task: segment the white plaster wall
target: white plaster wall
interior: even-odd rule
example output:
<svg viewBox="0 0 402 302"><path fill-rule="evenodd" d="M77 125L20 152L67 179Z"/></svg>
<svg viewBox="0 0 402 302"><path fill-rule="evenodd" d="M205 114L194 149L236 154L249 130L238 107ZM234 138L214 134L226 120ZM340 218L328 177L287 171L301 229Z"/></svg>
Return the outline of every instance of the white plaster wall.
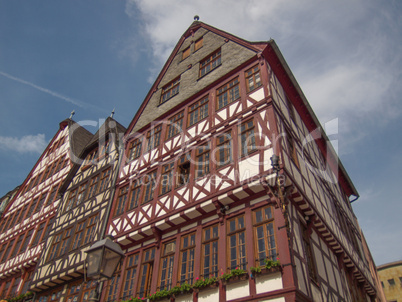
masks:
<svg viewBox="0 0 402 302"><path fill-rule="evenodd" d="M243 297L248 296L250 295L249 288L249 282L250 281L247 280L238 282L232 283L230 283L226 285L226 300L230 300Z"/></svg>
<svg viewBox="0 0 402 302"><path fill-rule="evenodd" d="M190 294L182 295L178 296L175 298L175 302L192 302L193 300L193 295L192 293Z"/></svg>
<svg viewBox="0 0 402 302"><path fill-rule="evenodd" d="M198 302L206 302L219 301L219 290L218 288L214 288L216 289L203 290L198 293Z"/></svg>
<svg viewBox="0 0 402 302"><path fill-rule="evenodd" d="M280 272L277 273L258 276L256 278L256 293L258 294L267 292L275 290L282 289L283 287L282 279L281 274Z"/></svg>

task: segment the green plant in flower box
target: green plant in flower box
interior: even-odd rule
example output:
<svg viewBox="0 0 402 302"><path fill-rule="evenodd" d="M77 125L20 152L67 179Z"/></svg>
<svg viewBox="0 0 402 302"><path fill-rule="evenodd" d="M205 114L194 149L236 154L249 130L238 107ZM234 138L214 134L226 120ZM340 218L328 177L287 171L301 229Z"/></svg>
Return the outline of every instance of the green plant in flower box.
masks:
<svg viewBox="0 0 402 302"><path fill-rule="evenodd" d="M244 270L237 267L234 269L232 269L229 273L221 274L223 275L219 278L226 281L227 281L232 278L236 276L241 276L246 274L247 272Z"/></svg>
<svg viewBox="0 0 402 302"><path fill-rule="evenodd" d="M192 286L193 288L198 289L215 284L219 281L218 280L216 277L206 278L198 278L197 276L196 281Z"/></svg>
<svg viewBox="0 0 402 302"><path fill-rule="evenodd" d="M166 298L169 298L171 294L169 290L162 290L157 292L156 292L153 294L149 295L149 299L152 301L155 301Z"/></svg>

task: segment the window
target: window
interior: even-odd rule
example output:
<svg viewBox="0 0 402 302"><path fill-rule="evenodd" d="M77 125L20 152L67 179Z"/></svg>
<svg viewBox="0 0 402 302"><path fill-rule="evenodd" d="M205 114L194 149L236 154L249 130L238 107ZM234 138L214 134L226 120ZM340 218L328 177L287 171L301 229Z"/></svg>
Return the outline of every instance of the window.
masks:
<svg viewBox="0 0 402 302"><path fill-rule="evenodd" d="M204 97L204 98L189 106L188 121L188 126L191 126L197 123L208 116L208 104L209 100L208 96Z"/></svg>
<svg viewBox="0 0 402 302"><path fill-rule="evenodd" d="M18 253L24 237L24 234L20 234L18 238L12 253L10 257L11 258L15 257Z"/></svg>
<svg viewBox="0 0 402 302"><path fill-rule="evenodd" d="M295 116L294 109L293 105L285 93L285 99L286 103L289 113L290 119L294 121L295 123L296 121Z"/></svg>
<svg viewBox="0 0 402 302"><path fill-rule="evenodd" d="M203 274L204 278L208 278L212 276L218 277L218 238L219 240L218 233L218 225L214 225L204 229L203 232L202 256L202 268L201 273Z"/></svg>
<svg viewBox="0 0 402 302"><path fill-rule="evenodd" d="M88 219L87 225L84 236L84 240L83 245L85 245L88 243L92 242L93 237L95 232L95 228L97 223L97 215L94 215Z"/></svg>
<svg viewBox="0 0 402 302"><path fill-rule="evenodd" d="M180 284L187 283L192 284L194 276L194 268L195 246L195 233L193 233L188 235L182 236L181 240L180 253L179 279Z"/></svg>
<svg viewBox="0 0 402 302"><path fill-rule="evenodd" d="M137 180L133 181L130 197L129 206L128 205L128 210L131 210L137 207L140 198L141 186L141 182L138 180Z"/></svg>
<svg viewBox="0 0 402 302"><path fill-rule="evenodd" d="M48 206L55 200L58 189L58 185L60 184L57 184L53 186L51 190L48 198L46 204L46 206Z"/></svg>
<svg viewBox="0 0 402 302"><path fill-rule="evenodd" d="M98 157L98 148L97 148L93 150L86 156L85 162L84 160L83 166L84 168L89 165L95 164Z"/></svg>
<svg viewBox="0 0 402 302"><path fill-rule="evenodd" d="M177 174L177 187L184 185L185 185L189 182L190 170L190 164L191 158L190 153L188 153L181 156L178 161Z"/></svg>
<svg viewBox="0 0 402 302"><path fill-rule="evenodd" d="M81 283L74 283L70 285L67 291L67 295L65 301L69 302L73 302L80 301ZM43 302L47 302L47 300L43 300Z"/></svg>
<svg viewBox="0 0 402 302"><path fill-rule="evenodd" d="M118 291L120 278L120 264L116 272L113 276L111 280L108 281L107 286L106 302L113 301L117 301L119 293Z"/></svg>
<svg viewBox="0 0 402 302"><path fill-rule="evenodd" d="M90 198L94 196L97 192L98 187L100 178L100 174L96 175L98 176L93 177L90 181L89 185L88 198Z"/></svg>
<svg viewBox="0 0 402 302"><path fill-rule="evenodd" d="M76 248L80 247L81 242L83 237L85 225L85 221L80 223L79 223L76 228L72 243L72 250L76 249Z"/></svg>
<svg viewBox="0 0 402 302"><path fill-rule="evenodd" d="M171 138L177 134L182 132L183 120L184 115L184 111L182 111L174 116L168 120L169 124L168 125L167 135L167 139Z"/></svg>
<svg viewBox="0 0 402 302"><path fill-rule="evenodd" d="M104 138L100 141L99 142L99 150L98 155L99 153L99 158L102 158L108 155L109 155L111 146L109 140L105 140L105 138Z"/></svg>
<svg viewBox="0 0 402 302"><path fill-rule="evenodd" d="M255 260L256 266L261 266L265 265L265 259L276 260L277 256L275 237L274 230L273 211L272 206L267 206L253 211L253 216L255 243Z"/></svg>
<svg viewBox="0 0 402 302"><path fill-rule="evenodd" d="M236 78L218 89L217 92L217 106L218 110L240 98L240 96L239 83L238 78Z"/></svg>
<svg viewBox="0 0 402 302"><path fill-rule="evenodd" d="M63 240L62 238L60 250L59 252L59 256L61 256L65 254L68 250L68 249L73 228L71 226L70 228L64 231Z"/></svg>
<svg viewBox="0 0 402 302"><path fill-rule="evenodd" d="M153 198L153 193L155 189L156 177L157 172L155 171L143 177L144 194L143 195L143 203L145 203L151 201Z"/></svg>
<svg viewBox="0 0 402 302"><path fill-rule="evenodd" d="M162 93L160 103L161 104L165 102L179 93L180 79L180 77L179 77L174 80L166 85L162 88Z"/></svg>
<svg viewBox="0 0 402 302"><path fill-rule="evenodd" d="M395 286L395 281L392 277L392 279L389 279L387 280L390 286Z"/></svg>
<svg viewBox="0 0 402 302"><path fill-rule="evenodd" d="M308 269L309 274L310 278L317 282L317 273L315 264L314 259L314 257L312 249L310 242L310 235L306 227L302 222L301 224L302 232L303 246L304 244L305 259L307 263Z"/></svg>
<svg viewBox="0 0 402 302"><path fill-rule="evenodd" d="M295 144L293 138L290 133L287 129L285 129L286 141L286 142L288 149L289 154L291 158L297 167L299 167L296 148L295 149Z"/></svg>
<svg viewBox="0 0 402 302"><path fill-rule="evenodd" d="M35 208L38 201L38 198L35 198L31 203L30 208L29 206L28 212L26 216L26 218L27 218L31 217L33 213ZM10 225L12 226L15 224L13 223Z"/></svg>
<svg viewBox="0 0 402 302"><path fill-rule="evenodd" d="M58 161L55 169L55 173L59 172L61 169L64 161L64 157L61 157Z"/></svg>
<svg viewBox="0 0 402 302"><path fill-rule="evenodd" d="M9 296L14 297L12 296L17 296L17 294L18 286L19 286L21 281L21 277L19 277L15 279L10 291Z"/></svg>
<svg viewBox="0 0 402 302"><path fill-rule="evenodd" d="M2 293L2 296L5 297L7 296L7 293L9 289L11 284L11 280L9 280L9 282L8 280L4 286Z"/></svg>
<svg viewBox="0 0 402 302"><path fill-rule="evenodd" d="M53 241L52 246L51 246L48 258L48 261L50 261L57 257L58 251L59 249L62 236L62 233L58 233L60 234L55 235Z"/></svg>
<svg viewBox="0 0 402 302"><path fill-rule="evenodd" d="M21 293L25 293L27 292L29 288L28 286L29 286L32 279L33 273L33 271L31 271L26 273L26 276L23 281L24 282L22 288Z"/></svg>
<svg viewBox="0 0 402 302"><path fill-rule="evenodd" d="M194 51L196 51L202 47L203 45L203 37L202 37L195 42Z"/></svg>
<svg viewBox="0 0 402 302"><path fill-rule="evenodd" d="M151 248L143 252L141 268L140 275L138 283L138 288L137 293L140 298L146 297L150 294L150 290L152 278L153 265L155 253L155 248Z"/></svg>
<svg viewBox="0 0 402 302"><path fill-rule="evenodd" d="M40 224L37 230L31 247L33 247L37 245L40 241L42 237L42 234L45 226L45 222L41 223L43 224Z"/></svg>
<svg viewBox="0 0 402 302"><path fill-rule="evenodd" d="M74 206L77 206L82 203L85 199L86 191L88 187L88 183L87 182L83 184L79 187L77 198L76 197L76 202Z"/></svg>
<svg viewBox="0 0 402 302"><path fill-rule="evenodd" d="M21 252L25 252L31 239L34 229L30 229L27 233L24 239L24 241L21 247ZM1 252L0 254L1 256Z"/></svg>
<svg viewBox="0 0 402 302"><path fill-rule="evenodd" d="M128 256L127 260L126 269L124 274L123 289L122 299L127 299L133 296L134 294L134 286L137 269L139 259L139 255L135 253L135 255Z"/></svg>
<svg viewBox="0 0 402 302"><path fill-rule="evenodd" d="M83 290L82 297L82 301L90 301L89 299L92 297L96 287L98 286L98 283L95 281L86 281L88 282L84 285Z"/></svg>
<svg viewBox="0 0 402 302"><path fill-rule="evenodd" d="M188 47L187 48L183 50L182 55L182 60L187 59L185 58L189 57L190 53L190 46Z"/></svg>
<svg viewBox="0 0 402 302"><path fill-rule="evenodd" d="M24 217L29 205L30 204L26 204L22 209L19 214L18 220L17 220L16 224L22 223L20 222L23 220L23 216Z"/></svg>
<svg viewBox="0 0 402 302"><path fill-rule="evenodd" d="M174 264L175 248L176 242L174 241L164 244L162 252L161 264L160 273L160 280L159 284L160 284L159 290L167 290L171 289L172 285L173 270Z"/></svg>
<svg viewBox="0 0 402 302"><path fill-rule="evenodd" d="M253 119L241 124L240 129L241 152L241 156L244 156L256 150L256 145L254 127L254 123Z"/></svg>
<svg viewBox="0 0 402 302"><path fill-rule="evenodd" d="M108 182L111 171L110 167L109 169L105 170L106 171L101 172L100 183L99 192L103 192L108 186L109 182Z"/></svg>
<svg viewBox="0 0 402 302"><path fill-rule="evenodd" d="M75 201L77 197L78 187L77 189L70 191L70 192L66 206L65 211L66 212L70 210L73 206L75 203Z"/></svg>
<svg viewBox="0 0 402 302"><path fill-rule="evenodd" d="M157 125L159 126L155 126L152 130L148 131L147 136L147 151L149 151L159 146L161 133L162 127L161 125Z"/></svg>
<svg viewBox="0 0 402 302"><path fill-rule="evenodd" d="M0 246L0 263L2 263L1 259L2 261L2 256L4 252L7 245L8 244L4 243Z"/></svg>
<svg viewBox="0 0 402 302"><path fill-rule="evenodd" d="M209 158L210 150L210 149L208 145L203 145L205 146L201 146L196 149L196 165L197 163L196 177L201 177L209 173L210 169L209 168L209 164L210 156Z"/></svg>
<svg viewBox="0 0 402 302"><path fill-rule="evenodd" d="M253 67L245 72L245 73L247 92L249 92L261 86L260 72L258 64Z"/></svg>
<svg viewBox="0 0 402 302"><path fill-rule="evenodd" d="M227 242L228 252L228 267L230 270L238 267L238 268L246 270L246 253L245 230L245 225L244 216L241 216L228 220L227 225L227 231L228 235L227 238L228 244Z"/></svg>
<svg viewBox="0 0 402 302"><path fill-rule="evenodd" d="M207 57L200 61L199 72L199 77L201 77L208 73L217 67L221 65L221 49L218 49L218 50L211 54Z"/></svg>
<svg viewBox="0 0 402 302"><path fill-rule="evenodd" d="M142 143L141 139L137 138L139 139L136 139L132 142L130 143L129 147L128 156L128 160L130 161L135 159L139 157L141 153Z"/></svg>
<svg viewBox="0 0 402 302"><path fill-rule="evenodd" d="M127 201L128 197L129 187L129 185L123 186L125 187L120 188L115 211L115 216L118 216L124 213L125 205Z"/></svg>
<svg viewBox="0 0 402 302"><path fill-rule="evenodd" d="M171 191L172 187L173 178L173 174L174 162L172 162L162 166L162 171L160 185L160 189L159 193L162 194L164 194Z"/></svg>
<svg viewBox="0 0 402 302"><path fill-rule="evenodd" d="M216 158L217 168L219 168L230 163L232 161L231 140L232 142L231 133L230 131L221 135L216 138L216 144L217 146L215 151L216 153Z"/></svg>

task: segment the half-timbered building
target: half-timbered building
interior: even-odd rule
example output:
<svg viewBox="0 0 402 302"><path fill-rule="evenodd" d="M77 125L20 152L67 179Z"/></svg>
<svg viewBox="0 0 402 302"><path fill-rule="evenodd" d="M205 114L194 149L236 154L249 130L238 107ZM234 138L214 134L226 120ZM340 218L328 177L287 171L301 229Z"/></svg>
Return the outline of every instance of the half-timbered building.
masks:
<svg viewBox="0 0 402 302"><path fill-rule="evenodd" d="M196 20L180 39L128 128L126 134L125 157L121 164L107 230L125 250L126 256L116 275L104 286L101 301L115 301L132 297L154 297L166 294L173 301L375 301L377 289L362 249L359 227L350 204L358 194L275 42L249 42ZM272 165L271 158L275 161L274 155L279 156L279 165Z"/></svg>
<svg viewBox="0 0 402 302"><path fill-rule="evenodd" d="M60 201L57 193L59 188L69 171L75 156L79 154L92 136L89 132L70 119L67 119L60 123L59 129L15 195L5 208L0 227L0 297L4 298L17 296L22 293L26 293L35 268L40 258L47 232L53 218L56 214Z"/></svg>
<svg viewBox="0 0 402 302"><path fill-rule="evenodd" d="M126 129L109 116L104 122L85 148L61 186L58 194L62 195L59 209L45 241L45 247L32 279L30 290L36 293L36 301L87 301L96 283L84 280L84 260L86 255L83 251L96 241L102 239L105 232L108 212L109 210L118 168L120 140L123 136Z"/></svg>

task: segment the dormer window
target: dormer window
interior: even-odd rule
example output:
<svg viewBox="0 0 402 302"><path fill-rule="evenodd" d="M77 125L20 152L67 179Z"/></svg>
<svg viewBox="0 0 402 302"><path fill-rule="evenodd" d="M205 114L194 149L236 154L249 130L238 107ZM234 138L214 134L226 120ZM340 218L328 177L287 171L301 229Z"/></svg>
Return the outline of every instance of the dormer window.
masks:
<svg viewBox="0 0 402 302"><path fill-rule="evenodd" d="M171 98L179 93L180 79L180 77L177 78L166 85L162 88L162 93L160 103L161 104L165 102Z"/></svg>

